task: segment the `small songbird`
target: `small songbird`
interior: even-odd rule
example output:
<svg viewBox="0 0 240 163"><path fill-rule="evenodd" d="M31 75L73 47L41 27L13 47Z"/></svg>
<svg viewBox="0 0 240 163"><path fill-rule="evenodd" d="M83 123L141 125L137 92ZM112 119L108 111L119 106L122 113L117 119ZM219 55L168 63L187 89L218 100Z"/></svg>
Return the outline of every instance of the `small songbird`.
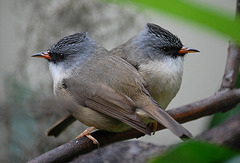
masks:
<svg viewBox="0 0 240 163"><path fill-rule="evenodd" d="M90 127L81 136L85 135L95 143L98 141L91 137L90 133L94 128L114 132L122 132L134 128L145 134L151 135L151 130L146 124L157 121L174 133L177 137L191 137L191 133L189 132L181 125L165 112L151 96L144 86L145 83L140 73L129 63L120 57L113 55L90 38L87 33L77 33L63 38L51 47L48 51L35 54L33 56L47 59L49 62L49 67L54 83L54 93L66 107L71 115L81 122Z"/></svg>
<svg viewBox="0 0 240 163"><path fill-rule="evenodd" d="M155 24L148 23L145 28L137 35L125 43L110 51L114 55L119 56L127 61L135 67L144 79L146 83L145 87L149 92L154 99L158 102L164 110L176 95L180 88L182 80L183 70L183 66L184 58L185 54L190 53L199 52L198 50L190 48L183 46L183 45L178 37L167 30Z"/></svg>
<svg viewBox="0 0 240 163"><path fill-rule="evenodd" d="M155 24L148 23L142 31L132 38L125 43L111 50L111 54L122 58L128 62L136 68L141 75L145 82L145 87L153 98L153 99L157 101L164 110L176 95L181 85L182 79L183 70L184 56L188 53L200 52L198 50L190 48L183 46L183 45L178 37L167 30ZM52 135L57 136L69 125L76 119L70 115L67 116L58 121L47 133L49 136Z"/></svg>

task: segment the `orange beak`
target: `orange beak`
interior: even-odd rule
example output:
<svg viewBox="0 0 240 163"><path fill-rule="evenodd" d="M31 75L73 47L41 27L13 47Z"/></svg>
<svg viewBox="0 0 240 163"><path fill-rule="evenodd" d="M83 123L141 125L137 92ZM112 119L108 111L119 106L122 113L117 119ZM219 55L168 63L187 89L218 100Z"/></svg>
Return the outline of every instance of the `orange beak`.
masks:
<svg viewBox="0 0 240 163"><path fill-rule="evenodd" d="M44 52L40 52L33 55L32 56L32 57L36 57L48 59L52 59L51 58L48 52L46 51Z"/></svg>
<svg viewBox="0 0 240 163"><path fill-rule="evenodd" d="M183 45L182 49L181 49L177 52L180 54L185 54L190 53L201 52L198 50L187 47L184 47Z"/></svg>

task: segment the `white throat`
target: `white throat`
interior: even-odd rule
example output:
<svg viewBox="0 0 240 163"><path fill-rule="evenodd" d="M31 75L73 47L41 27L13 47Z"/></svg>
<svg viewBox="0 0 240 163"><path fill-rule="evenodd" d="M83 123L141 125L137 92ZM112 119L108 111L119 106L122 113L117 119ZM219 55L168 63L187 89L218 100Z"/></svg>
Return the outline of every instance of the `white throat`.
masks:
<svg viewBox="0 0 240 163"><path fill-rule="evenodd" d="M63 66L64 65L59 64L55 64L50 62L49 65L49 69L53 79L53 87L54 93L56 96L55 91L57 88L59 83L61 83L64 78L68 78L71 73L72 72L68 72L71 70L65 70Z"/></svg>
<svg viewBox="0 0 240 163"><path fill-rule="evenodd" d="M176 58L172 58L168 57L170 58L166 58L163 60L156 60L150 61L146 64L142 64L139 66L139 70L144 79L148 85L147 84L147 89L151 95L160 105L162 107L165 109L171 101L176 95L180 88L182 80L183 70L183 58L180 57Z"/></svg>

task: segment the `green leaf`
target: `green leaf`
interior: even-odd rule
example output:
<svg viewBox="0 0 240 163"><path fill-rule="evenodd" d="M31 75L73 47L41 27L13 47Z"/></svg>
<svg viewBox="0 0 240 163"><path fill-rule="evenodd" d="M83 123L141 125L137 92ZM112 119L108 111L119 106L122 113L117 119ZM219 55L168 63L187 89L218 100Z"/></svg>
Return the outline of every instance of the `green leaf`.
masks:
<svg viewBox="0 0 240 163"><path fill-rule="evenodd" d="M223 162L233 158L233 157L240 156L239 153L228 148L207 143L208 142L193 141L189 141L184 143L183 143L178 146L177 147L154 159L149 162L154 163L202 163Z"/></svg>
<svg viewBox="0 0 240 163"><path fill-rule="evenodd" d="M228 37L233 39L233 40L239 44L240 44L240 20L234 20L228 12L218 9L211 7L208 5L197 4L197 3L192 1L176 0L132 0L130 1L126 0L123 2L129 2L132 4L137 5L143 9L150 9L159 12L164 12L175 17L183 19L208 28L220 34ZM120 2L116 0L112 2Z"/></svg>

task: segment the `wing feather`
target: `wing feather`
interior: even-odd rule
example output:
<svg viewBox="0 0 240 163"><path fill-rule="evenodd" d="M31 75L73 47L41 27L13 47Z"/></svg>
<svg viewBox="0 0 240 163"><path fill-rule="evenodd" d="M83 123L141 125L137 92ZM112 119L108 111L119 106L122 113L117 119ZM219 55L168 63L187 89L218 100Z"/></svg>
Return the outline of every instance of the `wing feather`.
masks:
<svg viewBox="0 0 240 163"><path fill-rule="evenodd" d="M65 82L68 86L67 90L70 95L74 97L75 101L77 101L79 105L81 105L87 107L104 114L114 118L142 132L142 133L150 135L151 131L143 121L139 118L135 112L135 105L133 101L128 97L117 92L113 89L111 87L104 85L106 84L92 83L87 83L87 85L83 83L77 83L80 81L77 81L65 79Z"/></svg>

